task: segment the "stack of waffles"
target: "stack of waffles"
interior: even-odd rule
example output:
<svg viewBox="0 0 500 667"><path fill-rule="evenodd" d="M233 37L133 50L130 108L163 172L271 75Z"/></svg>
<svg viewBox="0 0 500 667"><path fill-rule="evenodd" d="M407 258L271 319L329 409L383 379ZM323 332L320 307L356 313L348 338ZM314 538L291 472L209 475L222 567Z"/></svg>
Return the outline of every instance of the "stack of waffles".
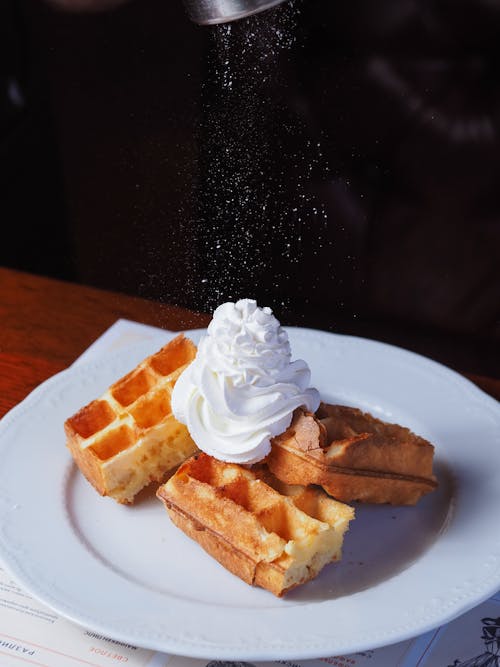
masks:
<svg viewBox="0 0 500 667"><path fill-rule="evenodd" d="M67 444L79 469L100 494L111 497L120 503L132 503L139 491L152 482L164 482L157 490L157 495L174 523L229 570L249 584L264 587L278 596L315 577L325 565L340 559L344 537L355 510L343 503L355 500L378 503L413 504L437 485L432 470L434 448L430 443L397 424L388 424L354 408L322 404L315 415L298 408L287 431L273 439L270 454L263 463L248 467L222 462L198 451L186 428L175 419L171 410L171 396L176 380L196 356L196 347L181 334L111 386L101 397L84 407L65 422Z"/></svg>

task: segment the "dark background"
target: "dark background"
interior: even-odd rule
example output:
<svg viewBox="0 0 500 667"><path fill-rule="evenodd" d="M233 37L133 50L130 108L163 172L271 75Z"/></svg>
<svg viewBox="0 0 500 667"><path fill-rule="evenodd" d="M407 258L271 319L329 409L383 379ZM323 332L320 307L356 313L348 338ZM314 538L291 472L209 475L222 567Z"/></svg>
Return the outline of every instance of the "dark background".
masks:
<svg viewBox="0 0 500 667"><path fill-rule="evenodd" d="M500 240L500 2L493 0L298 0L299 18L295 45L282 64L280 83L266 93L280 101L270 102L269 137L276 137L275 156L270 161L281 178L267 183L275 208L291 196L296 177L287 158L320 143L329 169L312 169L306 191L325 208L328 221L327 237L317 253L315 222L302 230L306 239L287 278L287 258L278 251L270 259L269 271L281 277L271 290L267 269L239 281L222 281L218 299L256 296L263 305L271 305L283 323L310 326L380 339L421 352L463 371L499 377ZM216 275L219 269L210 253L216 233L227 243L242 230L215 215L216 194L206 187L212 172L208 111L219 103L211 69L214 58L213 30L191 24L179 0L137 0L101 11L71 12L34 0L8 0L0 5L0 215L3 233L0 255L1 265L209 311L215 298L193 275ZM286 234L296 234L292 221Z"/></svg>

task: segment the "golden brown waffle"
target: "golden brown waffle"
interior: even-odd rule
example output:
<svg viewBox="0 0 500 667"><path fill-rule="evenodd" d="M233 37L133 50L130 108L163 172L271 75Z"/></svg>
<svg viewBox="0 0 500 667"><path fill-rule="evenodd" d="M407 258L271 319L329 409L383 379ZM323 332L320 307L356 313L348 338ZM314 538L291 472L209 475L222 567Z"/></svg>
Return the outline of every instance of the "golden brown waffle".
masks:
<svg viewBox="0 0 500 667"><path fill-rule="evenodd" d="M283 484L264 468L247 469L235 464L224 463L205 454L198 454L186 461L169 480L158 489L157 495L163 502L173 522L230 571L249 584L263 587L278 596L316 576L327 563L340 559L344 534L355 512L352 508L330 498L321 490Z"/></svg>
<svg viewBox="0 0 500 667"><path fill-rule="evenodd" d="M343 502L360 501L375 503L390 503L396 505L413 505L425 494L435 489L437 482L432 472L434 447L427 441L401 426L384 422L357 409L343 406L322 404L316 416L299 409L295 412L290 428L284 433L273 439L271 451L266 462L272 472L286 483L316 484L322 486L328 494Z"/></svg>
<svg viewBox="0 0 500 667"><path fill-rule="evenodd" d="M131 503L138 492L152 481L162 481L166 473L193 454L197 449L186 428L173 417L170 406L172 389L178 376L195 357L197 347L188 339L180 334L160 350L140 363L136 368L111 386L102 397L89 403L65 422L67 444L80 470L101 495L111 496L120 503Z"/></svg>

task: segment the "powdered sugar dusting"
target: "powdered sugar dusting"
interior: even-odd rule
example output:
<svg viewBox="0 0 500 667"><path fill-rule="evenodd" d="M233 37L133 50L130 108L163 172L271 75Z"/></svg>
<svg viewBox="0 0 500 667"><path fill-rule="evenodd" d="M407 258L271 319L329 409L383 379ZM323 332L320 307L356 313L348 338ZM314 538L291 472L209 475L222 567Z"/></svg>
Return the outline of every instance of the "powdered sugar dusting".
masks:
<svg viewBox="0 0 500 667"><path fill-rule="evenodd" d="M290 100L301 103L291 92L294 53L300 48L297 32L300 10L296 0L291 0L275 9L232 23L215 26L211 31L206 77L202 93L202 116L199 129L199 156L200 178L197 196L198 214L195 222L194 239L200 262L193 287L198 307L209 312L222 302L253 295L261 302L289 308L291 280L297 290L304 289L305 299L316 287L314 276L307 276L307 287L301 287L301 266L305 251L313 257L329 242L326 234L327 216L324 204L311 194L310 183L313 177L326 178L328 170L319 142L310 138L300 114L290 104Z"/></svg>

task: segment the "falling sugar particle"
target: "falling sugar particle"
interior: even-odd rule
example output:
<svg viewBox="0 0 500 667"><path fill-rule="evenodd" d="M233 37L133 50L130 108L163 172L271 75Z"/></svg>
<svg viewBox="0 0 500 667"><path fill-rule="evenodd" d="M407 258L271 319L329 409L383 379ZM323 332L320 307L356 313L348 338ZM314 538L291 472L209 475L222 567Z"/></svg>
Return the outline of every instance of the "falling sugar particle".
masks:
<svg viewBox="0 0 500 667"><path fill-rule="evenodd" d="M199 207L194 236L194 243L204 277L204 289L197 292L197 307L208 312L222 301L243 296L255 296L262 303L281 303L286 308L290 307L290 284L308 293L316 288L315 276L309 276L305 287L301 267L306 246L310 257L315 257L329 243L322 241L328 220L324 206L308 190L313 173L325 175L328 170L322 158L320 142L309 140L304 126L286 103L286 69L296 43L296 31L300 8L295 0L291 1L275 9L231 24L215 26L210 37L207 77L202 96L202 115L199 128L200 174L197 200Z"/></svg>

